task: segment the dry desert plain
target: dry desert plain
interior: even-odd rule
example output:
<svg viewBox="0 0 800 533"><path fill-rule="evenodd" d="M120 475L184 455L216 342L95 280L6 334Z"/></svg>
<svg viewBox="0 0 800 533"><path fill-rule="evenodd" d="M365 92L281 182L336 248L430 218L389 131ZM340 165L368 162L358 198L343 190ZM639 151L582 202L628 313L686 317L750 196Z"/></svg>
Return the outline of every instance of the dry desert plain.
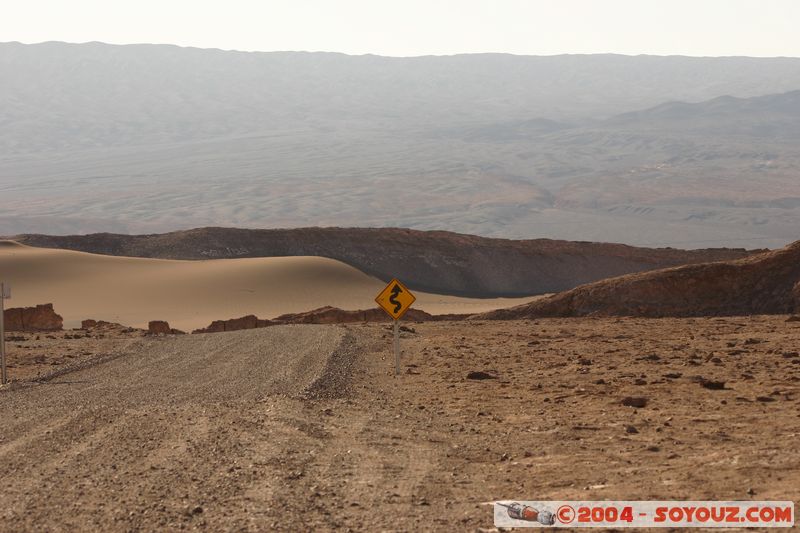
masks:
<svg viewBox="0 0 800 533"><path fill-rule="evenodd" d="M140 331L113 327L49 334L18 333L10 344L11 378L39 376L39 380L19 380L0 390L0 408L4 429L0 438L0 529L7 531L138 531L175 530L238 531L491 531L493 499L800 499L800 323L781 315L728 318L682 319L599 318L409 323L402 334L403 374L394 377L389 330L386 324L294 325L235 332L145 338ZM624 406L624 397L646 398L644 408ZM491 379L468 379L469 372L485 372Z"/></svg>

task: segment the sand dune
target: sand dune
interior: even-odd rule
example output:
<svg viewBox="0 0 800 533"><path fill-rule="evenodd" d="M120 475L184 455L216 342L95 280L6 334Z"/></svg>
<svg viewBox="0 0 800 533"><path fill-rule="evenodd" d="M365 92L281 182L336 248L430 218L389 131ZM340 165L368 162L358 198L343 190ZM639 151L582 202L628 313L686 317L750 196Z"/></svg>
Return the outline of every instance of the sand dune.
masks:
<svg viewBox="0 0 800 533"><path fill-rule="evenodd" d="M301 312L328 304L348 310L374 307L374 297L385 283L339 261L317 257L252 258L199 261L180 261L104 256L70 251L34 248L7 241L0 244L0 278L12 285L13 297L7 304L17 307L52 302L57 312L63 316L65 327L76 327L85 318L103 319L141 328L154 319L168 320L173 327L186 330L203 327L213 320L255 314L265 319L286 313ZM526 302L531 299L471 299L420 293L415 307L434 313L476 313Z"/></svg>

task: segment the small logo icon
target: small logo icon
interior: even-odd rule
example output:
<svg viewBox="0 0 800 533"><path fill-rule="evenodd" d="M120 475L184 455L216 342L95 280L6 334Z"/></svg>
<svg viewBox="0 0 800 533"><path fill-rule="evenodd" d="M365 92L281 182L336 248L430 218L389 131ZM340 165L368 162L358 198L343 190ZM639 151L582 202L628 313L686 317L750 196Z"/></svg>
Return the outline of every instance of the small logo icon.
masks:
<svg viewBox="0 0 800 533"><path fill-rule="evenodd" d="M562 505L557 511L556 515L557 515L559 521L564 524L568 524L572 522L575 518L576 513L573 507L566 505Z"/></svg>
<svg viewBox="0 0 800 533"><path fill-rule="evenodd" d="M509 505L503 504L498 502L497 505L507 508L507 513L509 517L516 520L520 520L532 522L537 522L543 525L552 525L556 522L552 512L545 510L539 510L533 507L514 502Z"/></svg>

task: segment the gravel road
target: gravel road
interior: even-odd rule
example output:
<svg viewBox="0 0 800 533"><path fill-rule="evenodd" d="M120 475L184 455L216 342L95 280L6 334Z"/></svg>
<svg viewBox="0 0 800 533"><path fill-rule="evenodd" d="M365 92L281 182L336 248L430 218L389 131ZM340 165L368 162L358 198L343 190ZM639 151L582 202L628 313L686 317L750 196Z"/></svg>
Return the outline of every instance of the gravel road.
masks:
<svg viewBox="0 0 800 533"><path fill-rule="evenodd" d="M0 462L3 474L0 483L0 531L44 531L182 529L206 524L203 512L215 508L218 519L247 503L247 492L263 489L258 480L271 461L281 461L279 447L266 454L253 453L268 427L280 421L271 419L270 412L290 413L299 400L293 399L309 391L318 393L341 386L335 374L325 374L333 355L346 344L346 330L334 326L281 326L252 331L144 339L130 342L105 362L40 383L19 384L0 393L3 432L0 438ZM236 505L223 504L227 500L238 500Z"/></svg>

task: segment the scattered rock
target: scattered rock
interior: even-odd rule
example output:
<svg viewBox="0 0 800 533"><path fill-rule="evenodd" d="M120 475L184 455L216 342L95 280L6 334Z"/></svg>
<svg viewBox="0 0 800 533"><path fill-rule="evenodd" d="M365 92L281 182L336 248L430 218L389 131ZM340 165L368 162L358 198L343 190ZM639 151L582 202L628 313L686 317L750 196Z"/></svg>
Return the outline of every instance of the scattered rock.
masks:
<svg viewBox="0 0 800 533"><path fill-rule="evenodd" d="M480 380L497 379L497 377L493 375L486 372L480 371L472 371L467 374L467 379L474 380Z"/></svg>
<svg viewBox="0 0 800 533"><path fill-rule="evenodd" d="M696 380L702 387L711 390L724 390L726 382L724 381L720 381L707 379L699 376Z"/></svg>
<svg viewBox="0 0 800 533"><path fill-rule="evenodd" d="M638 434L639 432L637 428L631 425L626 425L625 428L626 433L631 434Z"/></svg>
<svg viewBox="0 0 800 533"><path fill-rule="evenodd" d="M275 318L275 322L297 324L329 324L371 322L388 322L392 319L380 308L375 308L364 310L355 310L351 311L329 306L328 306L301 313L286 314ZM437 320L434 316L421 310L412 308L408 310L402 320L420 321Z"/></svg>
<svg viewBox="0 0 800 533"><path fill-rule="evenodd" d="M800 322L800 315L791 315L793 316L789 316L786 320L786 322Z"/></svg>
<svg viewBox="0 0 800 533"><path fill-rule="evenodd" d="M623 406L626 406L638 408L642 408L646 406L648 402L648 399L644 397L629 397L622 398L621 402Z"/></svg>
<svg viewBox="0 0 800 533"><path fill-rule="evenodd" d="M760 396L756 397L756 400L760 402L772 402L776 401L775 398L768 396Z"/></svg>
<svg viewBox="0 0 800 533"><path fill-rule="evenodd" d="M136 330L115 322L110 322L103 320L86 319L82 321L81 329L87 330L96 329L108 329L121 328L126 329L131 331L131 332Z"/></svg>
<svg viewBox="0 0 800 533"><path fill-rule="evenodd" d="M678 379L682 377L682 373L678 372L670 372L672 373L667 373L663 375L664 378L673 379Z"/></svg>
<svg viewBox="0 0 800 533"><path fill-rule="evenodd" d="M306 312L281 315L273 320L260 319L254 315L249 315L233 319L213 321L208 327L195 330L192 333L211 333L261 328L279 324L342 324L347 323L386 322L391 320L385 312L379 308L349 311L330 306L326 306ZM431 320L453 320L465 318L467 315L441 315L435 316L418 309L409 309L402 320L422 321ZM405 332L416 333L415 329L407 326L401 326L400 330Z"/></svg>

